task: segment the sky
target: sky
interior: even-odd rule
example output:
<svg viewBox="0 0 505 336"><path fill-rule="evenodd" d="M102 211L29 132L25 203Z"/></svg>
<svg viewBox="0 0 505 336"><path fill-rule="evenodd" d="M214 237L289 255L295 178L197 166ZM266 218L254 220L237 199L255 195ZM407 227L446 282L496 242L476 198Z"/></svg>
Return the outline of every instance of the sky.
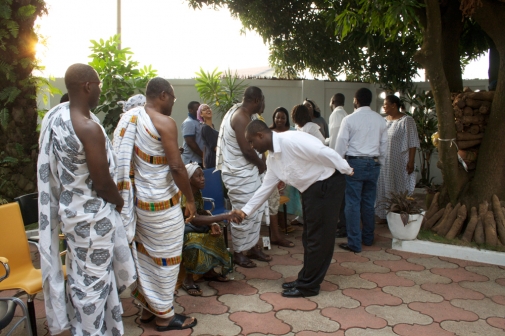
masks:
<svg viewBox="0 0 505 336"><path fill-rule="evenodd" d="M221 70L254 68L268 66L269 49L257 33L251 31L241 34L241 25L240 20L233 18L227 9L216 10L209 8L194 10L188 6L188 2L181 0L122 0L122 46L131 48L134 54L132 58L142 66L151 65L158 71L158 75L171 79L195 77L194 73L202 67L205 71L210 71L217 67ZM39 45L37 54L45 68L44 76L62 77L70 64L77 63L87 63L89 59L91 40L107 39L117 32L117 0L45 0L48 7L48 14L38 20L39 32L45 39L45 46ZM466 79L487 78L488 59L485 55L479 61L469 65L462 76Z"/></svg>

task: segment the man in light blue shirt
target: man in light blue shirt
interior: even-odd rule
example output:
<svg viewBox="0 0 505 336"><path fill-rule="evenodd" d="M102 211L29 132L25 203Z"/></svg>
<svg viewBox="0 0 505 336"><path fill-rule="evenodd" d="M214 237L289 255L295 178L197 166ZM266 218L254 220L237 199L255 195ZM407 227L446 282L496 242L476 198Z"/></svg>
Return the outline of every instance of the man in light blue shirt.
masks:
<svg viewBox="0 0 505 336"><path fill-rule="evenodd" d="M203 140L201 134L201 123L197 119L197 111L200 103L196 101L191 101L188 105L188 117L184 121L181 126L181 130L184 140L182 158L184 164L188 164L194 162L198 163L203 169L203 154L202 150L204 146Z"/></svg>
<svg viewBox="0 0 505 336"><path fill-rule="evenodd" d="M348 244L338 244L341 248L354 252L361 252L363 244L369 246L373 245L375 223L374 212L377 184L381 166L384 162L388 141L386 121L377 113L369 108L372 100L372 92L366 88L361 88L355 93L354 102L355 112L343 119L338 135L335 149L341 156L346 158L348 163L354 170L354 176L346 176L345 207L345 214L348 240ZM359 228L361 219L363 229Z"/></svg>

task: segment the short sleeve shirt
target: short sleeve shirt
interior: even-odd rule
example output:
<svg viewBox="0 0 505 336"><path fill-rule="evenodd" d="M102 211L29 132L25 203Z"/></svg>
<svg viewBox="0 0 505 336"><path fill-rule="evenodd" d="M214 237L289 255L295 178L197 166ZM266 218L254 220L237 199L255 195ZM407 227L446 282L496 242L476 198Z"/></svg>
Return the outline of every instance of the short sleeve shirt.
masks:
<svg viewBox="0 0 505 336"><path fill-rule="evenodd" d="M196 143L203 152L204 144L201 134L201 123L189 115L181 125L181 129L184 139L189 136L191 137L195 137ZM185 140L183 145L184 151L182 155L182 159L185 165L192 162L202 163L202 157L193 152Z"/></svg>

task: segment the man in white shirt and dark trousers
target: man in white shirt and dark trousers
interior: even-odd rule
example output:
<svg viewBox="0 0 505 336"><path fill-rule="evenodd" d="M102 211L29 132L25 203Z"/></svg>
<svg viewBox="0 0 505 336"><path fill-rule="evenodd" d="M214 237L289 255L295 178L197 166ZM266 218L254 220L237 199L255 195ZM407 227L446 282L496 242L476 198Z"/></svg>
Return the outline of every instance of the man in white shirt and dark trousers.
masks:
<svg viewBox="0 0 505 336"><path fill-rule="evenodd" d="M354 176L346 176L345 207L345 214L347 230L348 244L338 244L343 249L355 252L361 252L363 244L369 246L373 245L375 224L374 211L376 196L377 183L380 171L380 167L384 162L388 139L386 121L377 113L369 107L372 100L372 92L366 88L361 88L355 93L354 102L355 112L343 119L337 139L335 150L342 156L346 158L349 164L354 170ZM360 218L363 226L360 230Z"/></svg>
<svg viewBox="0 0 505 336"><path fill-rule="evenodd" d="M282 181L297 188L302 194L304 225L302 240L304 248L304 265L298 275L298 280L282 284L285 291L281 294L285 297L305 297L317 295L331 261L334 249L334 235L337 224L340 206L343 198L345 186L345 178L343 174L353 175L353 170L345 160L332 149L324 145L316 138L309 134L301 132L290 132L278 133L272 132L265 123L259 120L254 120L246 127L246 139L255 150L259 152L269 151L267 162L267 171L261 187L241 210L243 218L252 213L266 201L278 183Z"/></svg>
<svg viewBox="0 0 505 336"><path fill-rule="evenodd" d="M345 96L341 93L337 93L332 96L330 102L330 106L333 111L329 118L329 136L326 140L330 148L335 149L335 145L341 124L344 118L348 115L344 108L345 100ZM342 238L347 237L346 223L345 216L345 207L346 206L341 206L340 210L339 219L335 236L337 238ZM345 205L345 197L342 203Z"/></svg>

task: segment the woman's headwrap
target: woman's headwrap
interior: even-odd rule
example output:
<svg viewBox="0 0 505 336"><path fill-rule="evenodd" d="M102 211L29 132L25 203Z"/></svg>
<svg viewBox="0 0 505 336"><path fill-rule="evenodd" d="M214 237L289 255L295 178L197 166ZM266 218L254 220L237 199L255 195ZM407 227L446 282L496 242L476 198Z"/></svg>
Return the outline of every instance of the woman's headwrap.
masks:
<svg viewBox="0 0 505 336"><path fill-rule="evenodd" d="M190 163L185 166L187 170L189 180L191 178L198 168L200 168L200 166L195 162L191 163Z"/></svg>
<svg viewBox="0 0 505 336"><path fill-rule="evenodd" d="M123 112L125 112L125 113L133 108L140 106L144 106L146 103L146 97L140 93L129 98L126 102L124 101L118 101L117 104L119 105L123 105Z"/></svg>
<svg viewBox="0 0 505 336"><path fill-rule="evenodd" d="M204 120L202 116L201 117L201 112L204 106L205 107L209 107L210 109L209 105L205 104L201 104L198 109L197 112L197 120L202 121L200 122L204 122Z"/></svg>

